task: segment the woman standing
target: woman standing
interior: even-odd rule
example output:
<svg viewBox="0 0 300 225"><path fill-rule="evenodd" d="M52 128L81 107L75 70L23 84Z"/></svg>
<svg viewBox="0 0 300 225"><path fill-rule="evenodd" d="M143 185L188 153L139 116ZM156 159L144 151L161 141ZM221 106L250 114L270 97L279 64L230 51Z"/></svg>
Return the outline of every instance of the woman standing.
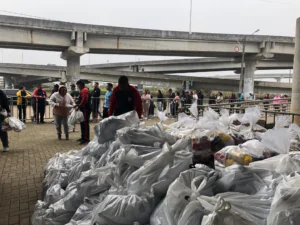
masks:
<svg viewBox="0 0 300 225"><path fill-rule="evenodd" d="M179 94L180 96L179 92L175 92L175 96L173 100L174 106L174 116L177 115L180 101L180 99Z"/></svg>
<svg viewBox="0 0 300 225"><path fill-rule="evenodd" d="M144 115L144 119L147 119L148 120L149 113L150 103L151 97L148 93L147 90L144 90L144 92L142 96L141 95L142 100Z"/></svg>
<svg viewBox="0 0 300 225"><path fill-rule="evenodd" d="M17 99L17 105L19 113L19 120L20 120L24 123L26 123L26 110L28 103L28 97L32 96L27 92L25 91L25 87L20 87L18 92L16 94L18 98ZM23 113L23 118L22 116Z"/></svg>
<svg viewBox="0 0 300 225"><path fill-rule="evenodd" d="M223 99L223 94L220 92L218 92L217 95L216 103L219 104L223 102L224 98Z"/></svg>
<svg viewBox="0 0 300 225"><path fill-rule="evenodd" d="M198 96L196 92L197 91L193 91L193 103L198 101Z"/></svg>
<svg viewBox="0 0 300 225"><path fill-rule="evenodd" d="M64 127L64 131L66 138L66 140L69 140L69 136L68 131L69 133L68 124L68 118L70 110L75 104L73 98L67 92L67 90L65 86L60 86L58 92L52 94L50 98L50 103L53 108L54 119L56 127L58 138L58 140L61 140L62 131L61 128L62 123Z"/></svg>
<svg viewBox="0 0 300 225"><path fill-rule="evenodd" d="M277 94L273 99L276 101L273 101L273 106L274 104L275 111L280 112L280 102L281 104L280 100L281 98L279 94Z"/></svg>
<svg viewBox="0 0 300 225"><path fill-rule="evenodd" d="M157 99L158 110L161 111L163 111L163 106L164 98L163 100L164 97L161 91L162 90L158 90Z"/></svg>

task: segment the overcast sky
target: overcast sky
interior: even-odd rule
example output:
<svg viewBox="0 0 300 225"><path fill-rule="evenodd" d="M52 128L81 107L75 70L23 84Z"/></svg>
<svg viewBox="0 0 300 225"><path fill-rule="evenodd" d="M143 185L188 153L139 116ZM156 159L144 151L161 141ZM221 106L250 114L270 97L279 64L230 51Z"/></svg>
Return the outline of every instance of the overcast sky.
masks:
<svg viewBox="0 0 300 225"><path fill-rule="evenodd" d="M62 21L92 24L131 27L140 28L189 31L189 20L190 0L77 0L11 0L7 1L1 1L0 14L19 16L17 14L5 13L6 11ZM300 15L300 0L193 0L192 32L226 33L249 34L260 28L259 34L266 35L295 36L295 30L296 20ZM5 49L0 52L0 60L9 63L44 64L50 63L60 65L66 65L66 62L59 57L60 53L22 50L13 50ZM162 57L111 55L92 55L81 56L81 64L90 64L112 62L159 59L163 59L167 57Z"/></svg>

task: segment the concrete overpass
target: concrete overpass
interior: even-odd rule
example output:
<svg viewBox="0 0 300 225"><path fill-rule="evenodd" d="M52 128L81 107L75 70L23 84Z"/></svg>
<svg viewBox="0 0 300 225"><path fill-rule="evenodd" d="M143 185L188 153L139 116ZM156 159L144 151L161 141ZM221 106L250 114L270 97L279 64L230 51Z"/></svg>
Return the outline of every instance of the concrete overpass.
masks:
<svg viewBox="0 0 300 225"><path fill-rule="evenodd" d="M281 80L281 79L285 79L292 78L293 76L293 74L255 74L254 77L254 79L274 79L278 82L282 81ZM220 76L210 76L214 78L225 79L231 79L238 80L240 79L240 75L224 75Z"/></svg>
<svg viewBox="0 0 300 225"><path fill-rule="evenodd" d="M118 27L73 23L8 16L0 15L0 48L30 49L34 50L57 51L62 52L61 57L67 61L67 79L72 82L80 77L80 56L86 53L117 54L152 55L179 56L216 57L241 57L241 43L246 36L247 43L245 50L246 58L246 62L252 60L271 58L277 61L292 61L293 59L295 38L290 37L255 35L223 34L199 33L193 33L174 31L152 30Z"/></svg>
<svg viewBox="0 0 300 225"><path fill-rule="evenodd" d="M241 66L241 60L234 58L188 58L184 59L165 60L149 61L140 61L120 63L112 63L102 64L86 65L82 66L83 68L102 69L117 70L122 71L158 73L183 73L200 72L223 71L236 71L240 72ZM293 69L293 62L286 61L266 60L257 61L256 69L259 70Z"/></svg>
<svg viewBox="0 0 300 225"><path fill-rule="evenodd" d="M193 81L193 89L217 90L226 91L232 91L237 92L239 80L221 79L215 78L197 77L174 75L170 75L155 73L143 73L97 69L81 68L81 75L82 79L102 81L105 82L112 82L116 83L119 77L123 75L128 76L132 84L141 84L149 86L182 88L183 84L183 81ZM5 79L13 79L18 84L23 84L35 82L43 82L51 80L65 79L66 73L66 67L33 65L15 64L8 64L0 64L0 75L5 77ZM290 93L291 89L291 84L270 82L254 81L255 93Z"/></svg>

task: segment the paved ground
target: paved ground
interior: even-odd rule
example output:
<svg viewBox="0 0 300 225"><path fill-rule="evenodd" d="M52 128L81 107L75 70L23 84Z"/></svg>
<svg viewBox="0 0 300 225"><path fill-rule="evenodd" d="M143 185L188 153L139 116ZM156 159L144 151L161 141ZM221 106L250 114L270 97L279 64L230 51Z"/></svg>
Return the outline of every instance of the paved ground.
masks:
<svg viewBox="0 0 300 225"><path fill-rule="evenodd" d="M44 167L48 160L57 152L66 152L70 150L78 150L84 147L77 144L76 141L80 136L80 132L70 133L70 141L57 141L54 125L49 123L44 125L39 125L28 123L27 125L27 129L20 133L12 132L14 131L9 132L10 150L8 153L4 153L0 152L0 225L29 225L31 216L33 212L36 201L39 199L42 180L44 179L43 172ZM146 125L156 124L157 120L151 120L146 122ZM77 125L77 129L79 129L79 125ZM92 125L90 129L94 129ZM91 131L91 135L95 132Z"/></svg>

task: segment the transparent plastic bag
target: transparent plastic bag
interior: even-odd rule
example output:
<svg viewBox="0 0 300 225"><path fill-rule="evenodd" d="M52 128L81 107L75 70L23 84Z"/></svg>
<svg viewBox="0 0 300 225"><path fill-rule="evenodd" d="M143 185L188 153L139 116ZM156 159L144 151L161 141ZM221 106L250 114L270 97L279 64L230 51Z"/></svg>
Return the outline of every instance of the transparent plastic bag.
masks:
<svg viewBox="0 0 300 225"><path fill-rule="evenodd" d="M189 109L189 110L191 114L192 115L196 118L198 118L198 110L197 101L195 101L191 106Z"/></svg>
<svg viewBox="0 0 300 225"><path fill-rule="evenodd" d="M127 182L128 190L128 194L135 194L140 195L143 193L148 193L151 186L158 182L163 182L162 186L158 186L155 190L159 193L166 192L165 188L166 184L170 184L181 172L189 168L189 166L192 162L191 141L182 139L178 141L172 146L166 143L163 148L162 152L154 158L148 161L141 167L136 171L130 175ZM169 174L169 171L172 171L172 174ZM174 175L176 177L173 179ZM163 180L167 178L167 180Z"/></svg>
<svg viewBox="0 0 300 225"><path fill-rule="evenodd" d="M4 126L7 125L8 125L10 129L14 130L16 132L20 132L26 128L26 126L23 122L18 119L14 117L9 117L5 119Z"/></svg>
<svg viewBox="0 0 300 225"><path fill-rule="evenodd" d="M282 116L277 116L275 119L275 127L274 127L275 129L282 128L288 128L290 125L290 116L286 115L280 115Z"/></svg>
<svg viewBox="0 0 300 225"><path fill-rule="evenodd" d="M136 111L133 111L126 113L119 116L112 116L105 119L95 126L95 134L98 138L98 143L103 144L109 141L111 141L115 139L116 132L120 129L126 127L131 127L131 126L139 123L139 118Z"/></svg>
<svg viewBox="0 0 300 225"><path fill-rule="evenodd" d="M218 120L220 116L218 116L220 115L211 108L209 106L207 111L206 109L203 114L203 117L208 119L209 120L214 121Z"/></svg>
<svg viewBox="0 0 300 225"><path fill-rule="evenodd" d="M165 198L156 209L153 213L150 220L152 225L170 225L177 224L181 217L184 216L184 211L190 201L196 200L197 197L201 195L206 195L213 196L213 187L214 183L218 177L218 173L211 169L205 166L201 165L201 167L192 169L182 172L178 178L171 184L168 190L167 194Z"/></svg>
<svg viewBox="0 0 300 225"><path fill-rule="evenodd" d="M252 168L257 168L270 170L275 172L279 174L287 175L295 171L300 171L300 152L291 152L287 154L280 154L280 155L269 158L262 161L253 162L248 166Z"/></svg>
<svg viewBox="0 0 300 225"><path fill-rule="evenodd" d="M298 224L300 217L299 213L300 209L300 188L299 190L300 182L300 175L297 171L288 176L284 177L282 182L277 187L276 192L274 198L272 202L271 209L268 218L268 225L291 225Z"/></svg>
<svg viewBox="0 0 300 225"><path fill-rule="evenodd" d="M172 145L176 142L176 138L170 135L164 131L162 126L159 123L154 126L146 128L142 128L126 127L118 130L117 133L117 138L124 144L130 144L143 145L152 146L156 143L160 145L160 146L164 144L166 142Z"/></svg>
<svg viewBox="0 0 300 225"><path fill-rule="evenodd" d="M131 225L136 222L140 224L145 224L148 222L152 212L155 208L156 202L153 196L146 195L141 197L136 195L108 195L93 211L93 218L91 224L104 225L108 224L111 225Z"/></svg>
<svg viewBox="0 0 300 225"><path fill-rule="evenodd" d="M161 123L167 120L168 118L166 115L166 111L157 111L157 115Z"/></svg>
<svg viewBox="0 0 300 225"><path fill-rule="evenodd" d="M260 108L256 107L249 107L251 108L246 108L245 110L245 114L243 116L241 120L242 124L246 124L249 123L251 128L256 124L261 117L261 112Z"/></svg>
<svg viewBox="0 0 300 225"><path fill-rule="evenodd" d="M291 134L288 128L279 128L275 130L268 130L263 136L261 142L266 148L275 152L282 154L286 154L289 152L291 143L290 142L291 138Z"/></svg>
<svg viewBox="0 0 300 225"><path fill-rule="evenodd" d="M70 126L74 126L77 123L83 122L84 121L84 117L83 113L79 110L75 111L77 110L73 110L71 113L71 114L68 118L68 123Z"/></svg>
<svg viewBox="0 0 300 225"><path fill-rule="evenodd" d="M265 159L264 153L264 149L252 149L248 151L247 147L241 148L238 146L227 146L220 151L216 152L214 156L215 161L215 165L220 167L222 168L230 166L235 164L244 165L249 165L251 162Z"/></svg>

